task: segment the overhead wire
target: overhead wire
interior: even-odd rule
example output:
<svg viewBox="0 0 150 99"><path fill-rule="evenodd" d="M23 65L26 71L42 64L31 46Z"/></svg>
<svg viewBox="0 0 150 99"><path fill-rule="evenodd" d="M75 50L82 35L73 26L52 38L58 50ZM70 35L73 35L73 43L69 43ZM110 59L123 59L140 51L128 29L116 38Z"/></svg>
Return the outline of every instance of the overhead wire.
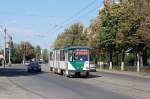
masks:
<svg viewBox="0 0 150 99"><path fill-rule="evenodd" d="M95 7L82 15L81 14L78 18L77 16L77 19L73 20L69 23L65 25L60 27L56 30L53 32L56 32L61 29L67 26L76 20L81 18L84 17L92 12L97 10L99 7L100 6L97 6Z"/></svg>
<svg viewBox="0 0 150 99"><path fill-rule="evenodd" d="M93 4L94 6L94 3L98 0L94 0L81 9L76 13L71 16L71 17L60 23L62 25L60 26L55 27L51 30L55 29L53 30L56 31L56 29L62 28L63 25L69 22L73 19L77 17L81 14L86 10L92 6Z"/></svg>

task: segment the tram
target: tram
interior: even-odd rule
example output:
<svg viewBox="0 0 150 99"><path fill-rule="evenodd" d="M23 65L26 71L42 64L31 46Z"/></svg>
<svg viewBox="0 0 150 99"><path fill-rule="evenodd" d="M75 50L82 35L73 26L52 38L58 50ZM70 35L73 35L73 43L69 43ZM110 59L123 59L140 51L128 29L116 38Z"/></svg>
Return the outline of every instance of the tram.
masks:
<svg viewBox="0 0 150 99"><path fill-rule="evenodd" d="M49 64L50 68L49 66L50 71L54 71L52 72L67 76L78 76L76 75L87 77L89 76L90 66L89 68L90 53L90 49L88 47L82 46L68 46L61 49L54 49L54 50L50 52Z"/></svg>

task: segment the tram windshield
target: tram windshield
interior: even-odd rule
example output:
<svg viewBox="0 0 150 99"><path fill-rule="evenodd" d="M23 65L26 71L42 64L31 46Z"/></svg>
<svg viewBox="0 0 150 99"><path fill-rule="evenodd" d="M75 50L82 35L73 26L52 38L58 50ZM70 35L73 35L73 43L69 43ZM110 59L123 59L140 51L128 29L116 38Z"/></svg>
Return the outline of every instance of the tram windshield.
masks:
<svg viewBox="0 0 150 99"><path fill-rule="evenodd" d="M72 50L74 51L70 51L69 54L70 57L69 58L70 61L88 61L89 59L89 50Z"/></svg>

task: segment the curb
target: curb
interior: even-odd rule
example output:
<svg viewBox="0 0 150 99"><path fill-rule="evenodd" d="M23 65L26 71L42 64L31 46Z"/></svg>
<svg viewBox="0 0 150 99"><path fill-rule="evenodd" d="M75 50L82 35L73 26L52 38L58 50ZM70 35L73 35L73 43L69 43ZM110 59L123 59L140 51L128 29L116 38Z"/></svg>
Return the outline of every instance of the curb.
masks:
<svg viewBox="0 0 150 99"><path fill-rule="evenodd" d="M109 73L120 74L124 75L135 76L139 77L148 78L150 79L150 75L148 74L147 74L140 72L135 72L123 71L111 70L97 69L98 72L104 72Z"/></svg>

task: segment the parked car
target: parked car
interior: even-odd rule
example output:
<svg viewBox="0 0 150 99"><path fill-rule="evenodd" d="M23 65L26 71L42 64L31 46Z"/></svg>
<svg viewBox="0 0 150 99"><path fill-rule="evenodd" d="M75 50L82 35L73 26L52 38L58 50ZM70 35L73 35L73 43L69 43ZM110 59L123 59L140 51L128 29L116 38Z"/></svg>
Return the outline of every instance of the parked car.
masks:
<svg viewBox="0 0 150 99"><path fill-rule="evenodd" d="M90 62L90 71L96 71L96 66L94 62Z"/></svg>
<svg viewBox="0 0 150 99"><path fill-rule="evenodd" d="M30 72L41 72L41 65L37 62L30 62L27 68L27 71Z"/></svg>

